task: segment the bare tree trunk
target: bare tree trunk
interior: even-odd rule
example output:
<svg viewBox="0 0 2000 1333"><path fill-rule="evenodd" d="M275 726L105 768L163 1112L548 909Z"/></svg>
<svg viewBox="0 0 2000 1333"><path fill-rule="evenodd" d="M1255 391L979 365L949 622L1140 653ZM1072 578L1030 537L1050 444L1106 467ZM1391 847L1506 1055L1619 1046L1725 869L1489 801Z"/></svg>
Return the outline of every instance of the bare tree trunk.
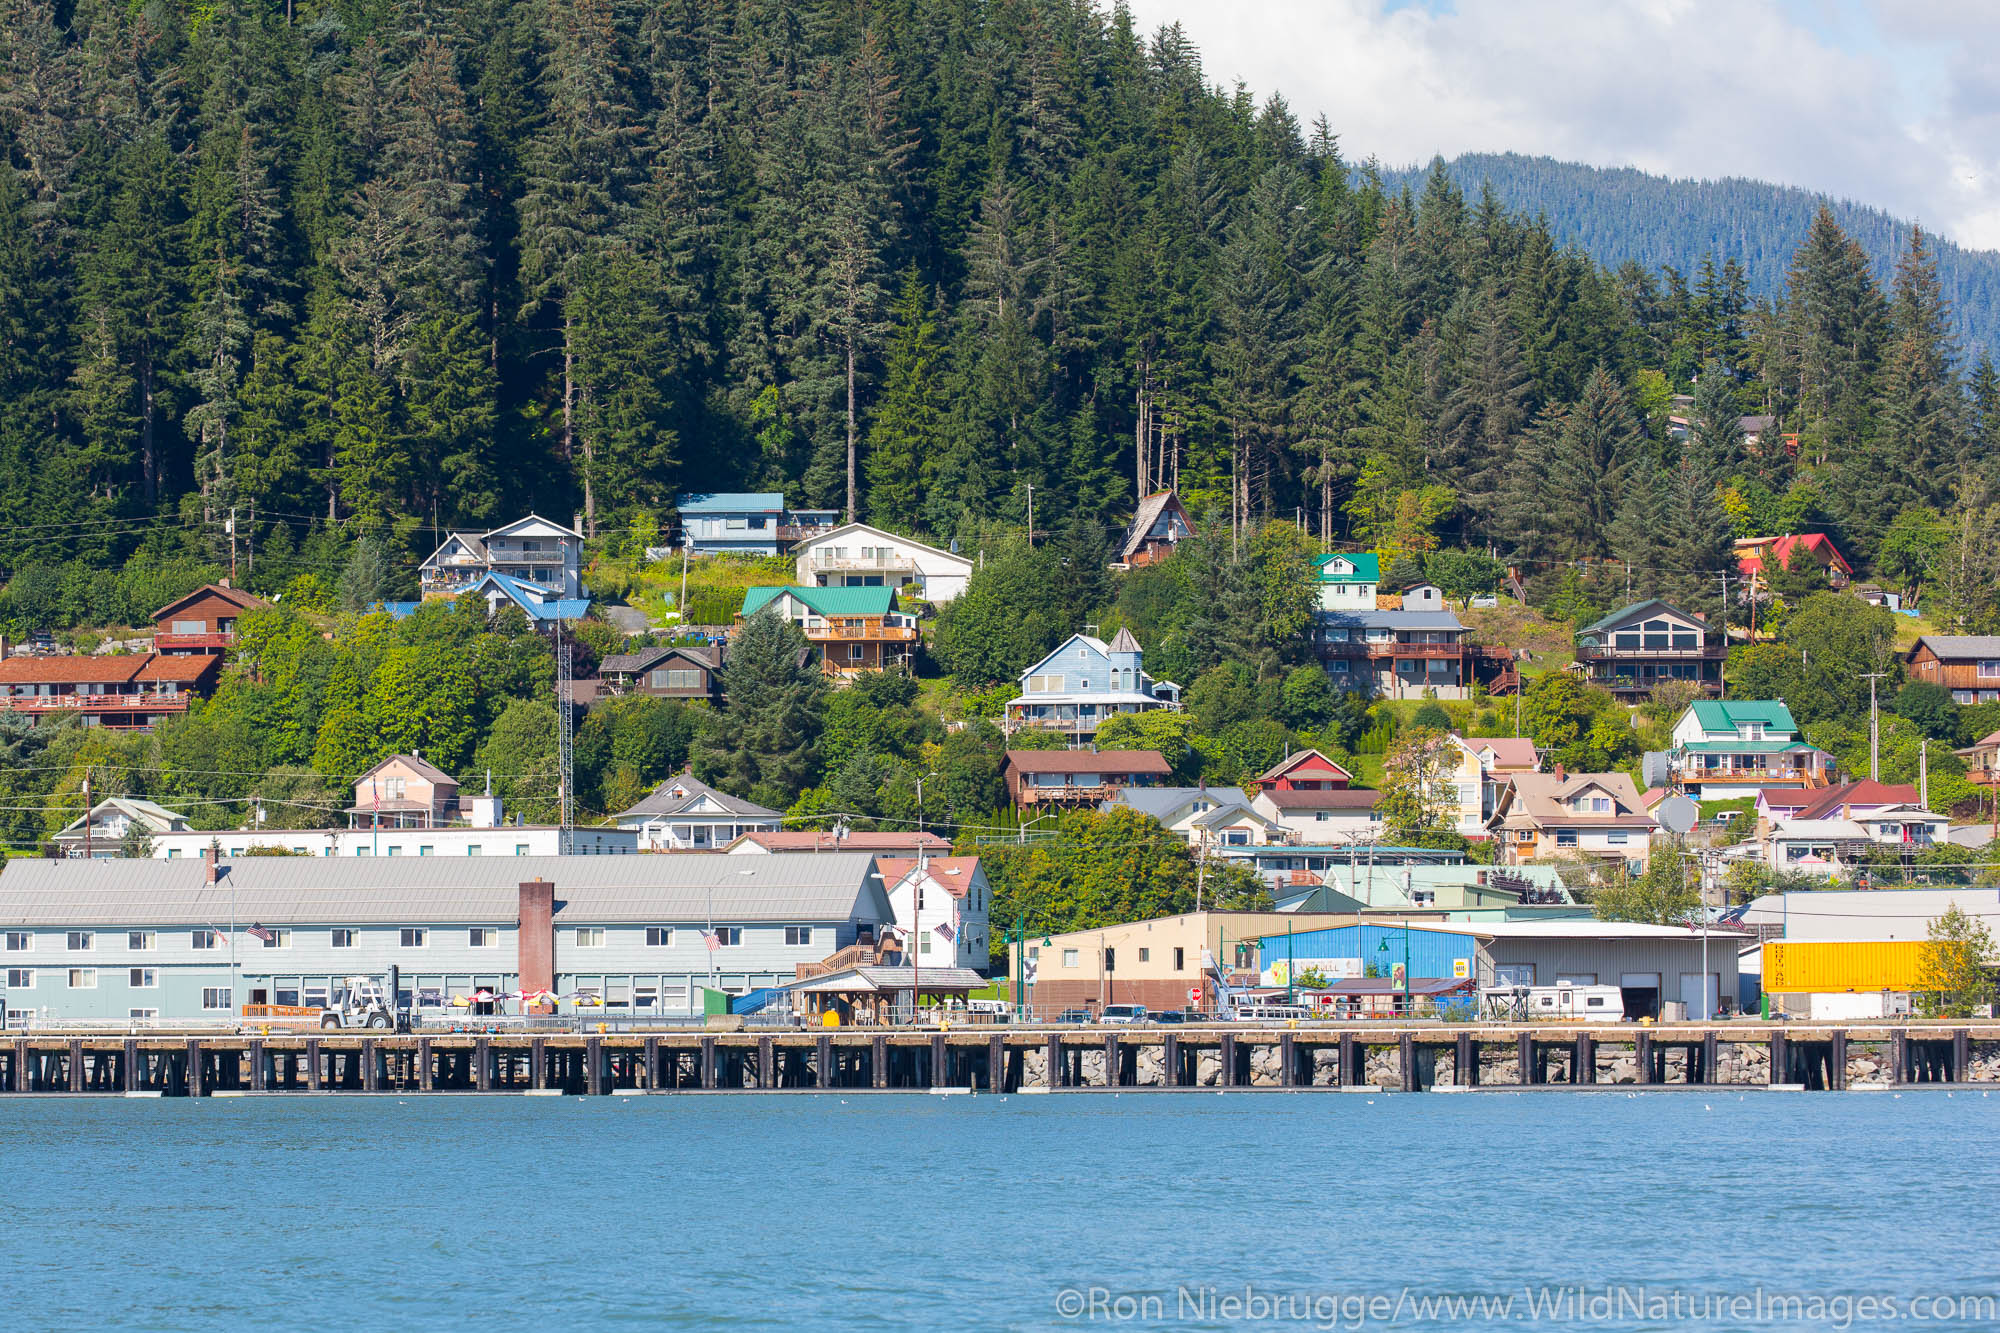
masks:
<svg viewBox="0 0 2000 1333"><path fill-rule="evenodd" d="M140 436L143 494L150 507L157 499L159 473L154 423L155 395L154 368L149 356L142 360L140 368L140 386L142 398L142 412Z"/></svg>
<svg viewBox="0 0 2000 1333"><path fill-rule="evenodd" d="M566 310L564 328L563 363L562 451L566 461L573 460L574 429L573 424L574 410L574 357L572 341L572 318Z"/></svg>
<svg viewBox="0 0 2000 1333"><path fill-rule="evenodd" d="M857 440L856 417L856 358L853 338L850 332L846 345L846 521L853 522L857 517Z"/></svg>
<svg viewBox="0 0 2000 1333"><path fill-rule="evenodd" d="M586 536L594 540L597 535L594 493L594 449L591 437L585 436L582 443L583 455L583 482ZM586 399L590 391L584 390Z"/></svg>

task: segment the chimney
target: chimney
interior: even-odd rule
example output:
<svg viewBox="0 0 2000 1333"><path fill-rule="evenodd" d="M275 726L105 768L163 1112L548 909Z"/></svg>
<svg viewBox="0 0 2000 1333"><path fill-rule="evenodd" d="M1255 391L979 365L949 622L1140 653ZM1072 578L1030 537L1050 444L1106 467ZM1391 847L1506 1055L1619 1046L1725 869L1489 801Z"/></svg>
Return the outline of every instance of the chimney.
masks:
<svg viewBox="0 0 2000 1333"><path fill-rule="evenodd" d="M1565 769L1563 764L1559 762L1555 766L1553 775L1557 783L1560 784L1565 780Z"/></svg>
<svg viewBox="0 0 2000 1333"><path fill-rule="evenodd" d="M4 660L8 657L9 647L7 640L4 634L0 634L0 660Z"/></svg>
<svg viewBox="0 0 2000 1333"><path fill-rule="evenodd" d="M520 989L524 992L554 991L553 883L539 879L519 883L517 938L517 970Z"/></svg>
<svg viewBox="0 0 2000 1333"><path fill-rule="evenodd" d="M203 849L204 881L206 885L215 885L219 878L219 848L212 844Z"/></svg>

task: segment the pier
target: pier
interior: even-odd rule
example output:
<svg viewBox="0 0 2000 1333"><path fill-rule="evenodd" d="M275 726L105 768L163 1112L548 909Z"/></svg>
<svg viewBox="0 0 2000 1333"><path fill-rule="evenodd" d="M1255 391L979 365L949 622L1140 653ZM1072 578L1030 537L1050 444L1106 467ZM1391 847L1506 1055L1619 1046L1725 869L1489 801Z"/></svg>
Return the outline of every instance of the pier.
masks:
<svg viewBox="0 0 2000 1333"><path fill-rule="evenodd" d="M0 1098L55 1095L193 1096L312 1093L561 1094L970 1090L989 1093L1059 1093L1097 1091L1343 1091L1416 1092L1541 1088L1769 1088L1834 1091L1926 1085L2000 1087L2000 1026L1677 1025L1660 1027L1543 1025L1448 1027L1386 1024L1361 1027L1106 1027L614 1032L139 1034L46 1031L0 1035Z"/></svg>

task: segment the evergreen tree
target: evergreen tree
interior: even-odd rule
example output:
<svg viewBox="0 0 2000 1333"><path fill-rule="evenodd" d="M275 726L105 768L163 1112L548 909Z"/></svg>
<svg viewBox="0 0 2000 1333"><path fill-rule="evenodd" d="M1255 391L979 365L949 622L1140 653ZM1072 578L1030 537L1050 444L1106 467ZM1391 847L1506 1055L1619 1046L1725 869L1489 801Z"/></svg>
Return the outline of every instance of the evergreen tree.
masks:
<svg viewBox="0 0 2000 1333"><path fill-rule="evenodd" d="M746 621L732 641L730 654L722 672L723 703L695 749L696 772L704 779L753 800L783 808L811 783L818 770L818 749L827 683L801 632L768 608Z"/></svg>
<svg viewBox="0 0 2000 1333"><path fill-rule="evenodd" d="M869 431L867 466L869 520L877 525L920 526L925 512L926 473L936 473L945 425L940 360L942 355L927 291L914 270L906 272L892 316L893 330L887 350L883 394Z"/></svg>

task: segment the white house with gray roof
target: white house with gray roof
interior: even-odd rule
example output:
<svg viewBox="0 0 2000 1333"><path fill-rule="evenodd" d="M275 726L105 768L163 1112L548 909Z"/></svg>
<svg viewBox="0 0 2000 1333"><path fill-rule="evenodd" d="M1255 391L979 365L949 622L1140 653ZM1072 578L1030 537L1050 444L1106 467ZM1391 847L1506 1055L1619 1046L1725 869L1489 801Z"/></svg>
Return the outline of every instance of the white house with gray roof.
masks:
<svg viewBox="0 0 2000 1333"><path fill-rule="evenodd" d="M663 783L637 804L612 818L617 828L637 831L642 851L718 850L747 833L779 830L783 823L783 813L711 788L685 771Z"/></svg>
<svg viewBox="0 0 2000 1333"><path fill-rule="evenodd" d="M1287 841L1286 831L1278 821L1254 808L1241 787L1127 787L1099 806L1105 813L1115 808L1130 808L1148 815L1195 847L1251 846Z"/></svg>
<svg viewBox="0 0 2000 1333"><path fill-rule="evenodd" d="M12 1021L124 1023L235 1022L242 1004L322 1006L341 977L397 970L406 1003L449 1015L453 1001L483 988L500 995L548 988L564 998L559 1011L672 1019L701 1014L704 988L739 994L789 983L800 964L815 963L893 923L894 915L871 854L777 853L766 857L677 856L400 859L396 862L267 857L228 861L16 860L0 878L0 1000Z"/></svg>

